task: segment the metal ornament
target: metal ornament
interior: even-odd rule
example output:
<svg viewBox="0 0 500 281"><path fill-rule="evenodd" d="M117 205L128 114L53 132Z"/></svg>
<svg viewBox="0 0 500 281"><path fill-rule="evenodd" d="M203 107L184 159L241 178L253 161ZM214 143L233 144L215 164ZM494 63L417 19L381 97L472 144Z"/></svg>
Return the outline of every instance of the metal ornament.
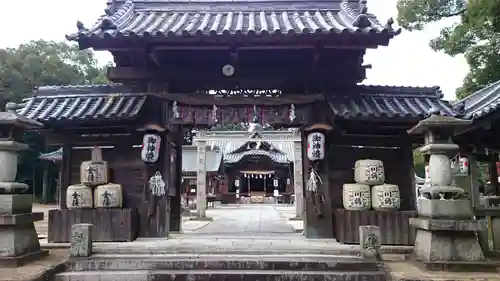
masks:
<svg viewBox="0 0 500 281"><path fill-rule="evenodd" d="M253 115L252 122L255 123L259 123L258 109L257 108L255 104L253 107Z"/></svg>
<svg viewBox="0 0 500 281"><path fill-rule="evenodd" d="M161 174L157 171L149 180L149 188L151 192L154 196L162 196L166 194L166 184L163 179Z"/></svg>
<svg viewBox="0 0 500 281"><path fill-rule="evenodd" d="M228 77L233 76L235 72L235 70L233 66L228 64L223 66L222 71L223 75L224 75Z"/></svg>
<svg viewBox="0 0 500 281"><path fill-rule="evenodd" d="M211 115L212 113L211 119L212 117L212 122L213 124L217 124L218 123L217 114L218 109L216 105L213 105L212 111Z"/></svg>
<svg viewBox="0 0 500 281"><path fill-rule="evenodd" d="M174 118L176 119L180 119L180 111L176 101L174 101L172 106L172 110Z"/></svg>
<svg viewBox="0 0 500 281"><path fill-rule="evenodd" d="M294 122L296 118L295 108L294 104L291 104L290 107L289 114L289 118L290 122Z"/></svg>

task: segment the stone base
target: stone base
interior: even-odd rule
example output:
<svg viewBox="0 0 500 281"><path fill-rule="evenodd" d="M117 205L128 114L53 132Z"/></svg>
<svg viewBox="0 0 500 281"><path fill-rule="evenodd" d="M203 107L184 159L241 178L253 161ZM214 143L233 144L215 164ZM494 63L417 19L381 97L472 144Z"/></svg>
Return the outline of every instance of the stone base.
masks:
<svg viewBox="0 0 500 281"><path fill-rule="evenodd" d="M423 261L478 261L485 260L485 258L474 231L462 231L458 232L450 231L432 231L421 229L417 229L417 231L414 248L414 253L417 259Z"/></svg>
<svg viewBox="0 0 500 281"><path fill-rule="evenodd" d="M9 214L19 214L32 213L33 194L0 194L0 215Z"/></svg>
<svg viewBox="0 0 500 281"><path fill-rule="evenodd" d="M14 259L29 255L32 253L40 252L40 246L37 233L34 225L34 221L43 220L43 213L32 213L30 214L0 215L0 259Z"/></svg>
<svg viewBox="0 0 500 281"><path fill-rule="evenodd" d="M421 229L432 231L483 231L487 230L487 225L486 221L480 220L463 220L441 219L433 219L421 218L410 218L409 222L411 226L416 228Z"/></svg>
<svg viewBox="0 0 500 281"><path fill-rule="evenodd" d="M420 198L418 201L418 205L417 209L419 216L421 216L436 219L444 218L459 219L471 219L472 215L472 211L471 204L470 200L435 200Z"/></svg>
<svg viewBox="0 0 500 281"><path fill-rule="evenodd" d="M491 272L496 273L499 266L500 268L500 262L493 261L489 261L484 261L451 261L423 262L422 264L424 269L430 271L440 271L463 272Z"/></svg>
<svg viewBox="0 0 500 281"><path fill-rule="evenodd" d="M38 260L47 256L48 256L49 252L50 251L44 250L38 250L40 251L27 253L23 255L14 257L0 257L0 268L4 267L5 268L12 268L19 267L27 263Z"/></svg>
<svg viewBox="0 0 500 281"><path fill-rule="evenodd" d="M29 188L29 186L28 185L23 183L9 182L0 182L0 192L10 194L18 193L22 193L26 192Z"/></svg>

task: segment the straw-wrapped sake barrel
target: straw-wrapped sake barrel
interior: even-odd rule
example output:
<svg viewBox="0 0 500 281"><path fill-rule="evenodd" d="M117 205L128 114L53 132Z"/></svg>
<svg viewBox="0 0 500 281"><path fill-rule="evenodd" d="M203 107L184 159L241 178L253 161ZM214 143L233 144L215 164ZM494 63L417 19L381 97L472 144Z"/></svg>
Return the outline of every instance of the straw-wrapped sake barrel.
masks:
<svg viewBox="0 0 500 281"><path fill-rule="evenodd" d="M400 208L400 194L398 185L386 184L378 185L372 187L371 195L372 201L372 208L377 211L388 210L396 210Z"/></svg>
<svg viewBox="0 0 500 281"><path fill-rule="evenodd" d="M100 185L108 183L108 163L105 161L83 161L80 166L80 182L85 185L94 186Z"/></svg>
<svg viewBox="0 0 500 281"><path fill-rule="evenodd" d="M367 210L371 208L370 187L367 185L363 184L354 184L343 184L343 203L344 209L349 210Z"/></svg>
<svg viewBox="0 0 500 281"><path fill-rule="evenodd" d="M383 184L385 180L385 175L383 163L379 160L366 159L362 160L355 161L355 171L354 178L356 183L364 184L369 185L376 185Z"/></svg>
<svg viewBox="0 0 500 281"><path fill-rule="evenodd" d="M109 184L100 185L96 187L94 194L94 203L96 208L119 208L123 207L123 189L121 185L112 183L107 183Z"/></svg>
<svg viewBox="0 0 500 281"><path fill-rule="evenodd" d="M91 187L81 184L72 185L68 186L66 193L66 203L68 209L87 208L93 208L92 191Z"/></svg>

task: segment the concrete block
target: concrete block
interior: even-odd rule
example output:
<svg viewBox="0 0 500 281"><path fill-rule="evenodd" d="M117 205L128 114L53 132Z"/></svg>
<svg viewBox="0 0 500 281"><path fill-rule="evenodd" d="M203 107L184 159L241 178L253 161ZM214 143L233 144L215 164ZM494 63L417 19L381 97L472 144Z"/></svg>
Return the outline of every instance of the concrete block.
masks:
<svg viewBox="0 0 500 281"><path fill-rule="evenodd" d="M71 230L70 257L87 257L91 256L92 252L92 230L93 224L73 224Z"/></svg>
<svg viewBox="0 0 500 281"><path fill-rule="evenodd" d="M381 234L379 226L369 225L364 225L359 227L360 243L360 253L363 258L376 259L381 259Z"/></svg>
<svg viewBox="0 0 500 281"><path fill-rule="evenodd" d="M479 261L485 259L484 255L476 237L475 233L471 231L467 232L439 231L430 231L418 228L414 248L414 253L418 260L425 261Z"/></svg>
<svg viewBox="0 0 500 281"><path fill-rule="evenodd" d="M472 206L470 200L432 200L424 198L420 198L418 202L418 209L417 207L418 215L421 216L431 218L468 219L472 218Z"/></svg>
<svg viewBox="0 0 500 281"><path fill-rule="evenodd" d="M33 196L30 194L0 194L0 215L9 214L16 214L31 213L32 211Z"/></svg>
<svg viewBox="0 0 500 281"><path fill-rule="evenodd" d="M432 231L483 231L487 229L487 225L486 221L482 220L463 220L441 219L433 219L423 218L417 217L419 218L410 218L409 222L411 226L416 228L421 229Z"/></svg>

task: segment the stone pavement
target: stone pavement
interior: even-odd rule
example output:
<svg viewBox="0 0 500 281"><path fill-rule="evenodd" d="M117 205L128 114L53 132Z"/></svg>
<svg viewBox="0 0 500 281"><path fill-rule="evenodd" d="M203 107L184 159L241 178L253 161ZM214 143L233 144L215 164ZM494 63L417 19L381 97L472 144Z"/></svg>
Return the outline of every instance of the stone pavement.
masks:
<svg viewBox="0 0 500 281"><path fill-rule="evenodd" d="M40 260L37 260L16 268L0 268L0 281L34 281L53 280L53 275L60 272L64 271L66 263L68 259L68 250L64 249L65 250L51 250L49 256L45 257Z"/></svg>
<svg viewBox="0 0 500 281"><path fill-rule="evenodd" d="M294 205L282 204L284 205L279 204L281 205L275 205L275 210L280 213L281 216L287 219L290 226L294 231L299 233L303 232L304 228L302 219L297 219L296 216L296 210Z"/></svg>
<svg viewBox="0 0 500 281"><path fill-rule="evenodd" d="M49 210L56 209L60 208L59 207L58 205L50 204L46 204L48 205L35 203L33 205L33 212L40 212L44 213L44 220L35 222L35 227L37 231L39 238L42 239L47 238L48 228L48 214Z"/></svg>
<svg viewBox="0 0 500 281"><path fill-rule="evenodd" d="M284 234L295 232L289 225L286 218L282 217L273 205L257 204L242 204L240 205L233 205L223 206L207 210L207 216L214 220L205 226L200 228L195 232L198 234L211 234L215 235L234 234L243 234L250 235L267 233L265 234L280 233Z"/></svg>

